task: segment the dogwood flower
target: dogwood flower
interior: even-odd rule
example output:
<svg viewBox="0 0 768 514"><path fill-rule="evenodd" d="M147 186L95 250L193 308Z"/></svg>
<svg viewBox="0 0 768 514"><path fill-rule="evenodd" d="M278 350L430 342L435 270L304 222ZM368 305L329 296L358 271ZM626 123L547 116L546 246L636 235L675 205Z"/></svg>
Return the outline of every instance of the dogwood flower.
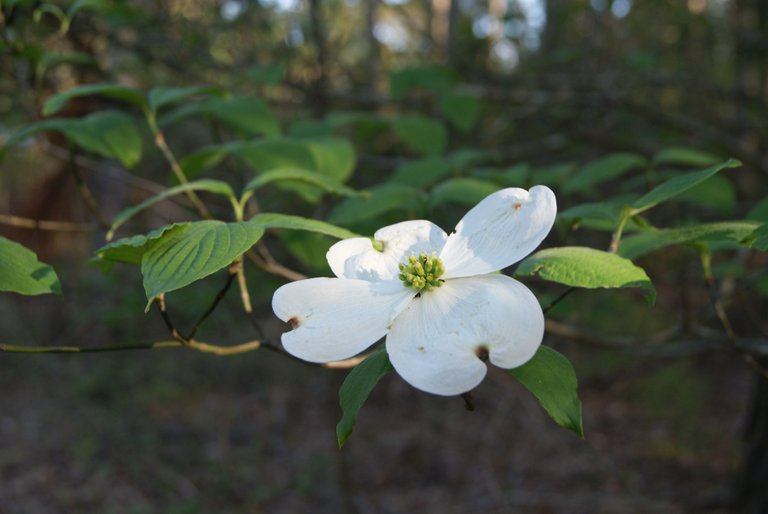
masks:
<svg viewBox="0 0 768 514"><path fill-rule="evenodd" d="M279 318L292 324L293 329L282 335L283 347L291 354L309 362L329 362L353 357L386 335L386 350L396 372L414 387L437 395L455 395L474 389L483 379L487 371L486 361L507 370L526 363L536 352L543 338L544 317L537 299L529 289L514 279L496 272L524 258L538 246L550 231L556 215L556 200L553 192L545 186L535 186L529 191L518 188L507 188L489 195L467 213L450 236L428 220L407 221L384 227L375 233L373 242L367 238L352 238L337 242L328 251L327 260L336 278L314 278L293 282L280 287L273 296L273 310Z"/></svg>

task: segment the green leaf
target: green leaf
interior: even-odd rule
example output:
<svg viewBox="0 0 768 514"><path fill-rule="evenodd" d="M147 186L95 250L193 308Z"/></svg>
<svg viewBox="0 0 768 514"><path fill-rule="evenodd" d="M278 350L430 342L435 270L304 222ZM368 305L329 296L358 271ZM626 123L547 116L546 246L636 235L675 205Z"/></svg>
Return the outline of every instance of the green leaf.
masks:
<svg viewBox="0 0 768 514"><path fill-rule="evenodd" d="M576 222L587 219L596 220L608 220L613 229L618 223L622 209L630 198L632 199L635 197L619 196L608 201L587 203L577 205L559 212L557 215L558 220L565 221L569 223Z"/></svg>
<svg viewBox="0 0 768 514"><path fill-rule="evenodd" d="M318 187L324 191L330 193L343 196L364 196L364 193L356 191L346 186L332 178L313 171L291 168L284 168L269 171L261 174L250 181L245 187L243 192L250 192L271 183L287 181L302 182Z"/></svg>
<svg viewBox="0 0 768 514"><path fill-rule="evenodd" d="M471 94L455 93L446 93L441 96L440 101L440 107L443 114L449 122L462 132L468 133L475 128L480 117L481 105L477 97Z"/></svg>
<svg viewBox="0 0 768 514"><path fill-rule="evenodd" d="M745 219L768 222L768 197L766 197L753 206L750 210Z"/></svg>
<svg viewBox="0 0 768 514"><path fill-rule="evenodd" d="M196 116L203 116L217 120L238 131L250 136L257 135L263 135L272 136L280 133L279 125L264 102L256 98L244 97L236 97L232 98L212 98L189 105L185 105L161 117L158 121L160 126L165 126L185 118Z"/></svg>
<svg viewBox="0 0 768 514"><path fill-rule="evenodd" d="M327 137L300 139L280 137L265 139L232 147L232 152L241 157L257 171L262 172L284 169L301 169L325 175L338 182L344 182L354 170L356 158L354 149L346 140L335 137ZM322 189L302 181L282 182L279 187L283 189L299 193L306 201L316 203L322 195Z"/></svg>
<svg viewBox="0 0 768 514"><path fill-rule="evenodd" d="M630 170L644 167L648 164L646 159L640 155L629 153L615 153L593 161L583 167L571 178L566 181L562 191L568 193L576 191L587 191L593 186L620 177Z"/></svg>
<svg viewBox="0 0 768 514"><path fill-rule="evenodd" d="M683 202L692 203L710 209L715 209L723 213L732 213L737 204L737 196L736 189L731 181L724 174L717 174L704 181L679 195L676 199Z"/></svg>
<svg viewBox="0 0 768 514"><path fill-rule="evenodd" d="M445 158L433 156L422 159L409 162L398 167L389 180L393 182L419 188L430 186L439 180L449 175L453 172L453 167Z"/></svg>
<svg viewBox="0 0 768 514"><path fill-rule="evenodd" d="M363 221L368 220L390 211L418 206L421 200L422 194L418 189L399 184L384 184L368 189L369 196L362 198L350 198L346 199L331 210L327 218L331 222L346 225L353 225Z"/></svg>
<svg viewBox="0 0 768 514"><path fill-rule="evenodd" d="M760 226L756 229L746 238L746 242L748 243L750 247L756 250L764 251L768 251L768 223L767 223Z"/></svg>
<svg viewBox="0 0 768 514"><path fill-rule="evenodd" d="M248 78L258 83L262 83L268 85L278 85L282 79L285 72L284 66L279 64L270 64L272 65L258 66L252 66L247 71Z"/></svg>
<svg viewBox="0 0 768 514"><path fill-rule="evenodd" d="M684 147L672 147L663 149L656 153L653 158L653 162L657 165L678 165L695 167L712 166L723 160L719 157L696 149Z"/></svg>
<svg viewBox="0 0 768 514"><path fill-rule="evenodd" d="M207 147L201 149L185 156L179 163L188 179L198 176L207 170L217 165L231 153L231 149L229 144L223 145L214 145Z"/></svg>
<svg viewBox="0 0 768 514"><path fill-rule="evenodd" d="M451 88L456 81L453 71L447 67L438 65L431 65L427 66L413 67L393 72L390 77L390 95L394 98L401 98L411 91L418 88L439 93L445 92Z"/></svg>
<svg viewBox="0 0 768 514"><path fill-rule="evenodd" d="M203 179L172 187L155 195L140 203L124 210L117 214L113 220L112 225L106 236L107 240L111 240L116 230L127 221L141 211L162 200L173 196L191 191L204 191L223 196L234 200L235 196L230 185L222 181L209 179Z"/></svg>
<svg viewBox="0 0 768 514"><path fill-rule="evenodd" d="M444 181L432 189L430 193L430 200L432 207L445 203L455 203L473 206L486 197L499 189L495 183L485 181L473 178L463 178L454 178Z"/></svg>
<svg viewBox="0 0 768 514"><path fill-rule="evenodd" d="M5 146L14 145L42 131L56 131L61 133L74 143L86 150L105 157L118 159L123 165L129 168L137 164L141 158L142 149L141 144L141 136L132 118L125 113L113 111L100 111L81 118L67 118L43 120L32 124L12 134L6 141Z"/></svg>
<svg viewBox="0 0 768 514"><path fill-rule="evenodd" d="M360 235L341 227L322 221L293 215L289 215L278 213L263 213L255 216L247 222L255 227L259 227L263 229L281 228L284 229L307 231L331 236L340 239L345 239L355 237L361 237Z"/></svg>
<svg viewBox="0 0 768 514"><path fill-rule="evenodd" d="M52 293L61 296L61 287L55 271L52 267L39 261L35 253L20 244L0 236L0 291L18 293L24 295L38 295Z"/></svg>
<svg viewBox="0 0 768 514"><path fill-rule="evenodd" d="M62 92L55 94L48 98L43 107L42 114L45 116L49 116L61 110L71 99L82 96L95 95L99 95L119 100L141 107L145 106L146 102L143 93L136 89L126 86L115 84L90 84L78 86Z"/></svg>
<svg viewBox="0 0 768 514"><path fill-rule="evenodd" d="M740 221L710 223L687 227L642 232L622 239L618 252L622 256L629 259L633 259L662 248L673 245L704 241L729 241L740 242L749 236L761 224L758 222Z"/></svg>
<svg viewBox="0 0 768 514"><path fill-rule="evenodd" d="M146 296L151 300L160 294L177 290L227 267L249 249L262 237L264 230L262 226L248 222L237 222L227 223L216 220L206 220L172 226L160 237L152 241L142 257L141 268Z"/></svg>
<svg viewBox="0 0 768 514"><path fill-rule="evenodd" d="M47 70L61 64L67 63L89 65L97 65L98 63L97 59L90 54L83 52L44 52L40 57L40 59L38 63L42 70Z"/></svg>
<svg viewBox="0 0 768 514"><path fill-rule="evenodd" d="M148 107L154 113L164 106L175 103L193 96L206 95L217 93L218 89L211 87L194 86L190 87L171 87L159 86L151 89L148 94Z"/></svg>
<svg viewBox="0 0 768 514"><path fill-rule="evenodd" d="M553 349L542 345L532 359L522 366L507 371L513 376L527 389L535 396L543 408L558 425L572 431L583 438L582 406L578 396L578 385L575 370L567 358Z"/></svg>
<svg viewBox="0 0 768 514"><path fill-rule="evenodd" d="M349 179L354 171L356 163L356 155L354 147L346 140L338 137L316 137L301 140L302 143L306 145L313 158L315 165L313 169L323 174L334 178L340 182L344 182Z"/></svg>
<svg viewBox="0 0 768 514"><path fill-rule="evenodd" d="M641 287L649 290L652 298L655 293L651 282L644 270L625 258L618 255L586 247L558 247L539 251L523 260L516 269L515 276L530 276L538 274L542 279L575 287L590 288L616 288Z"/></svg>
<svg viewBox="0 0 768 514"><path fill-rule="evenodd" d="M676 196L690 189L724 169L740 167L742 163L734 159L730 159L722 163L703 170L684 174L673 177L659 185L634 202L632 205L632 211L635 215L651 208L658 204Z"/></svg>
<svg viewBox="0 0 768 514"><path fill-rule="evenodd" d="M421 155L432 155L441 154L446 150L448 133L443 124L435 120L419 116L404 116L392 119L392 126L394 130L404 143L414 151Z"/></svg>
<svg viewBox="0 0 768 514"><path fill-rule="evenodd" d="M336 427L337 440L340 448L344 445L353 431L356 423L357 414L380 379L393 369L390 363L387 353L382 349L371 354L349 372L339 391L340 404L342 411L342 417Z"/></svg>
<svg viewBox="0 0 768 514"><path fill-rule="evenodd" d="M143 255L153 241L159 238L167 231L180 225L185 225L188 223L181 223L167 225L154 230L145 235L136 235L118 240L110 243L96 250L95 256L90 262L104 271L108 271L111 267L110 263L119 262L140 266Z"/></svg>

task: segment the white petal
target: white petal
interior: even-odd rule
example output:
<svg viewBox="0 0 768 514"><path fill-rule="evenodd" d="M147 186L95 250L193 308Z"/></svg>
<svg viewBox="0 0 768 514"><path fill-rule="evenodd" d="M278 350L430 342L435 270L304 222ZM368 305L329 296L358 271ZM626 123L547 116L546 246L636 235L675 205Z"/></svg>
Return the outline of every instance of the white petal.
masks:
<svg viewBox="0 0 768 514"><path fill-rule="evenodd" d="M501 275L485 275L476 277L448 280L441 287L414 299L395 320L387 337L386 348L393 366L404 379L416 388L435 394L454 395L471 390L481 382L486 373L486 365L478 358L478 353L488 352L490 361L501 368L514 368L526 362L535 354L543 338L544 322L542 311L536 298L524 285L509 277Z"/></svg>
<svg viewBox="0 0 768 514"><path fill-rule="evenodd" d="M396 279L399 273L398 265L412 254L435 252L439 254L447 238L446 233L436 225L426 220L415 220L398 223L379 229L373 238L383 244L383 251L376 251L368 238L355 238L339 241L330 248L327 254L327 260L336 277L374 281Z"/></svg>
<svg viewBox="0 0 768 514"><path fill-rule="evenodd" d="M522 259L534 250L545 238L553 225L556 214L556 200L553 192L547 186L534 186L529 192L519 188L506 188L490 195L469 211L457 225L454 233L449 236L440 257L446 268L445 279L478 275L500 270Z"/></svg>
<svg viewBox="0 0 768 514"><path fill-rule="evenodd" d="M393 319L402 311L415 293L398 283L374 283L366 281L331 278L315 278L293 282L282 286L274 293L272 305L274 313L282 320L292 324L294 329L282 335L282 343L286 350L293 355L311 362L326 362L345 359L354 356L384 336Z"/></svg>

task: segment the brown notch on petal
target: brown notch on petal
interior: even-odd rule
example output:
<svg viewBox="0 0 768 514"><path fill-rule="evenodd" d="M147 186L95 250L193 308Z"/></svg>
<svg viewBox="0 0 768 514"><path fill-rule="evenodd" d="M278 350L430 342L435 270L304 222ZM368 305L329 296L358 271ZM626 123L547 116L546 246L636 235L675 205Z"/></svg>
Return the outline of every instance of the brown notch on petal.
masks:
<svg viewBox="0 0 768 514"><path fill-rule="evenodd" d="M489 356L489 348L485 345L480 345L475 348L475 352L477 356L480 360L484 362L488 362Z"/></svg>
<svg viewBox="0 0 768 514"><path fill-rule="evenodd" d="M292 316L288 321L291 325L293 329L294 329L298 328L300 324L299 319L297 316Z"/></svg>
<svg viewBox="0 0 768 514"><path fill-rule="evenodd" d="M520 203L515 203L513 206L514 210L520 210L522 208L522 204Z"/></svg>

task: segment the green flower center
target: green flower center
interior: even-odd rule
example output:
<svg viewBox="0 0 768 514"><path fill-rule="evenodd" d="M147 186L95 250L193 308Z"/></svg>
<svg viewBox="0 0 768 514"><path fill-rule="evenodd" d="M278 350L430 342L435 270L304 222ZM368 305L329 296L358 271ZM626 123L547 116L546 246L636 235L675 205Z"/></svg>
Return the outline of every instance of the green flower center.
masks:
<svg viewBox="0 0 768 514"><path fill-rule="evenodd" d="M444 266L434 252L430 255L423 252L417 256L411 255L407 262L399 263L399 268L400 272L399 277L406 287L410 288L418 292L425 291L430 291L442 285L443 281L439 277L443 275L445 271Z"/></svg>

